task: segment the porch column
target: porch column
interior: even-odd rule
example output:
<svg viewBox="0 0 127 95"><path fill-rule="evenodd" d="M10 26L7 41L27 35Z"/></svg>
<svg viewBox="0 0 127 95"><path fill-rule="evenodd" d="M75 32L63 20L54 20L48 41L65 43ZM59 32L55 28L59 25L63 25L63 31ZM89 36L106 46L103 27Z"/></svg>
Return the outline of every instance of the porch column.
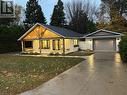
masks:
<svg viewBox="0 0 127 95"><path fill-rule="evenodd" d="M21 41L22 48L22 52L24 52L24 41Z"/></svg>
<svg viewBox="0 0 127 95"><path fill-rule="evenodd" d="M63 39L63 54L65 54L65 39Z"/></svg>
<svg viewBox="0 0 127 95"><path fill-rule="evenodd" d="M42 43L40 38L39 40L39 47L40 55L42 52Z"/></svg>

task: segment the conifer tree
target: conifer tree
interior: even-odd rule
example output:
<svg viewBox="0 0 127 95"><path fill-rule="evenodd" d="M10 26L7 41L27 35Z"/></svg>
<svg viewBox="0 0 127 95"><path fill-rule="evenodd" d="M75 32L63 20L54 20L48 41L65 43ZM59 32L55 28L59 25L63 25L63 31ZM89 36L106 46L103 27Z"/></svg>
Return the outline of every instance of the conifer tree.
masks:
<svg viewBox="0 0 127 95"><path fill-rule="evenodd" d="M38 4L38 0L29 0L26 5L26 13L25 11L26 15L25 23L31 24L40 23L46 24L46 20L42 11L42 9L40 5Z"/></svg>
<svg viewBox="0 0 127 95"><path fill-rule="evenodd" d="M62 1L60 0L58 0L57 6L56 4L54 7L53 14L52 15L50 25L57 26L61 27L65 25L65 19L64 6Z"/></svg>

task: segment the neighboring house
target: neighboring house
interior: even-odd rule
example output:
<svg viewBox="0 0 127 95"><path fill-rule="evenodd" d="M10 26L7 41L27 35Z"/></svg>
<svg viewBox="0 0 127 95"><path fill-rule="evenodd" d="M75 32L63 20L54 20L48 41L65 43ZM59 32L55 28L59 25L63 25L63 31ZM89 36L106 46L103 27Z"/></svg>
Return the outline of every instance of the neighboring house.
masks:
<svg viewBox="0 0 127 95"><path fill-rule="evenodd" d="M64 28L59 28L54 26L46 25L38 23L37 23L21 37L17 40L21 41L22 45L22 51L30 53L30 52L35 53L44 53L48 54L53 53L65 54L77 51L80 49L82 50L86 50L88 49L93 50L99 52L101 51L115 52L119 51L118 46L121 39L121 36L123 36L123 34L109 31L105 30L99 30L95 32L91 33L87 35L80 34Z"/></svg>

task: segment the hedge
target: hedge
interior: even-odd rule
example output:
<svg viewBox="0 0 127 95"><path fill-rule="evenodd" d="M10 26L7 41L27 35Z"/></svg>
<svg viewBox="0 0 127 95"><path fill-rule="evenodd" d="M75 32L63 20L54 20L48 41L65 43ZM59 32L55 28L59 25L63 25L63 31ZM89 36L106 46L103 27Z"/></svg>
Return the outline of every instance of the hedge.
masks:
<svg viewBox="0 0 127 95"><path fill-rule="evenodd" d="M119 47L121 58L123 62L127 62L127 36L123 36L125 37L122 37L122 39L119 45Z"/></svg>
<svg viewBox="0 0 127 95"><path fill-rule="evenodd" d="M0 53L1 53L16 52L21 50L21 46L19 41L16 40L25 32L25 29L21 26L0 26Z"/></svg>

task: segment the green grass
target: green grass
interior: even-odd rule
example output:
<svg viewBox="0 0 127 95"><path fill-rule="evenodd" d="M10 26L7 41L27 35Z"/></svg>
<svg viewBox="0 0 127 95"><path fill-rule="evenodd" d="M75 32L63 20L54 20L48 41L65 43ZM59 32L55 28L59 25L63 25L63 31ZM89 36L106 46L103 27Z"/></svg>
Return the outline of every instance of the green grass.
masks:
<svg viewBox="0 0 127 95"><path fill-rule="evenodd" d="M89 50L87 51L79 51L67 54L67 56L88 56L94 54L94 52Z"/></svg>
<svg viewBox="0 0 127 95"><path fill-rule="evenodd" d="M30 90L37 87L50 79L51 79L61 73L75 65L84 60L85 59L75 58L54 58L32 57L24 57L18 56L4 55L0 55L0 95L17 95L15 94L23 92L29 90Z"/></svg>

